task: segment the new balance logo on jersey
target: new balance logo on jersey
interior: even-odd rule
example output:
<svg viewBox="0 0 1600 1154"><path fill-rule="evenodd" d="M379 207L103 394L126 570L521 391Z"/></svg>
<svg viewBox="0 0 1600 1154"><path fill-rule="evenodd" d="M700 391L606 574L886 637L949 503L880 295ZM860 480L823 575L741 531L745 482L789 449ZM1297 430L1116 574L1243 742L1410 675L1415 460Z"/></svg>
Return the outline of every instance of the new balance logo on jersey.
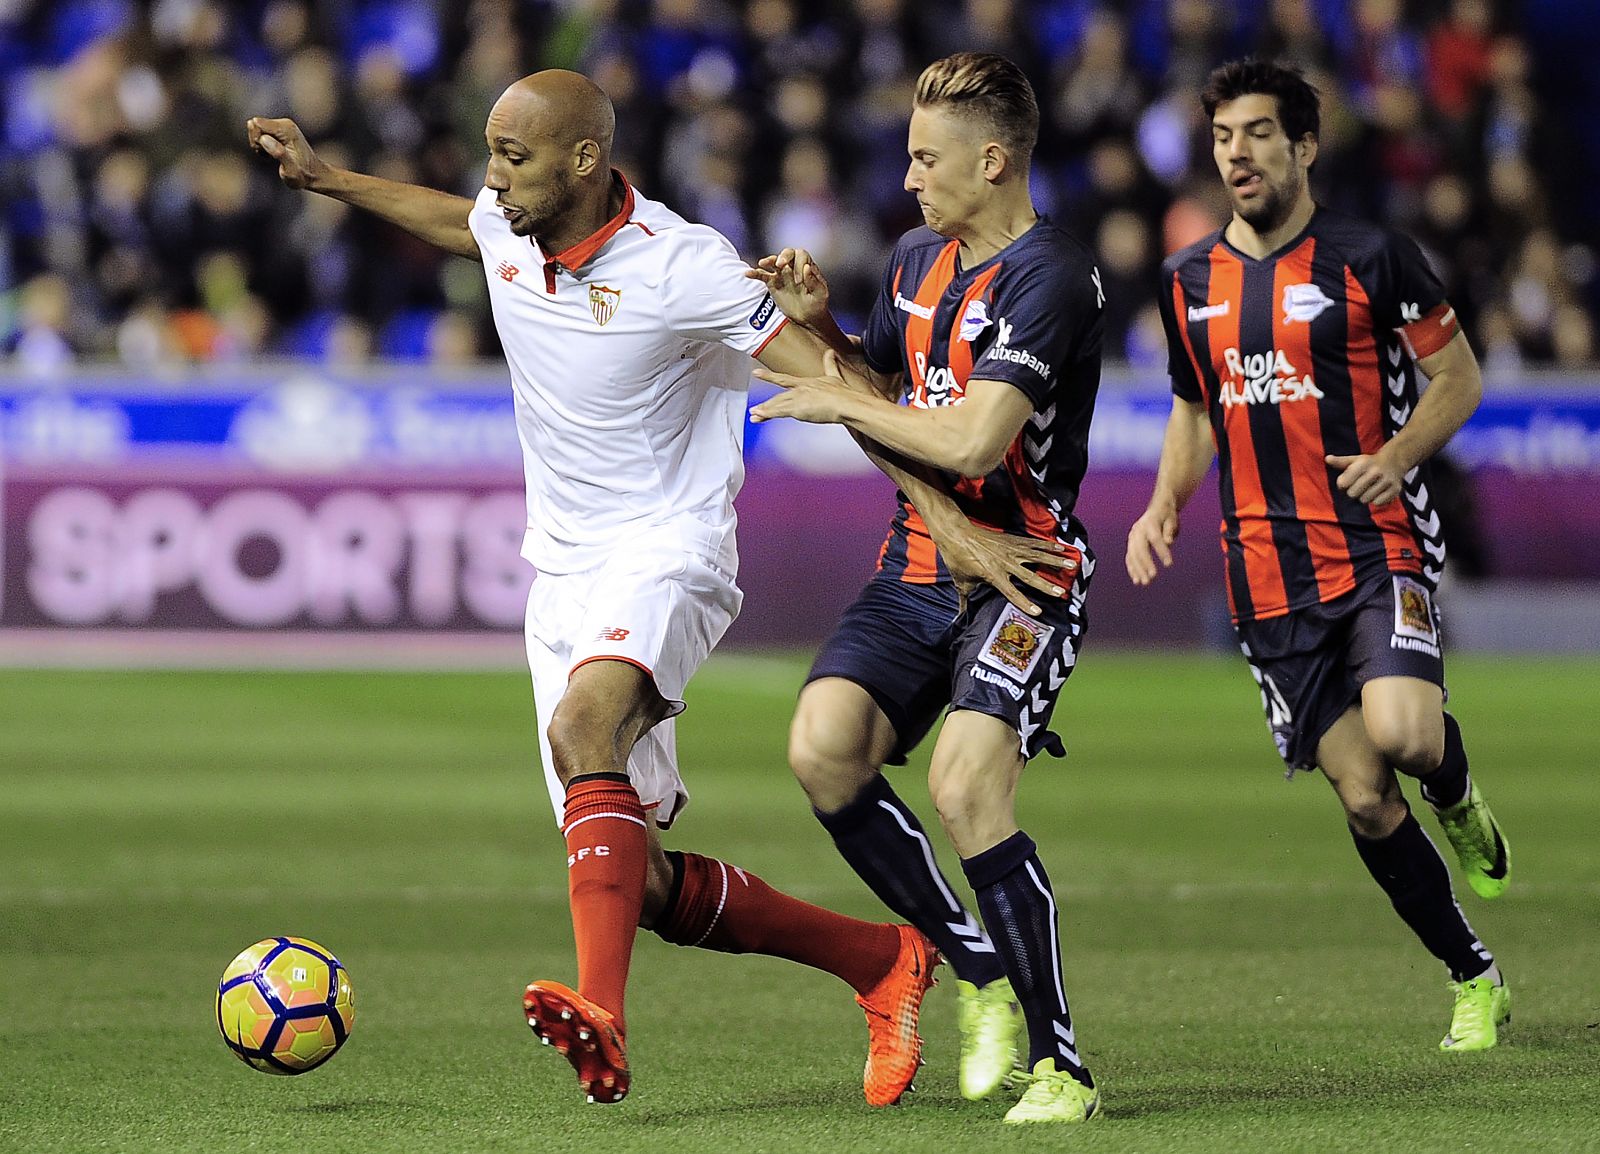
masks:
<svg viewBox="0 0 1600 1154"><path fill-rule="evenodd" d="M1025 349L1011 347L1010 343L1014 325L1001 317L998 322L998 334L994 343L985 355L985 359L1003 360L1022 365L1035 371L1044 380L1049 380L1053 367Z"/></svg>
<svg viewBox="0 0 1600 1154"><path fill-rule="evenodd" d="M495 272L505 281L510 283L520 271L518 267L513 265L508 262L503 261L496 267Z"/></svg>
<svg viewBox="0 0 1600 1154"><path fill-rule="evenodd" d="M1336 303L1317 285L1311 282L1285 286L1283 297L1283 309L1286 323L1304 322L1309 323Z"/></svg>
<svg viewBox="0 0 1600 1154"><path fill-rule="evenodd" d="M1244 404L1278 404L1309 399L1322 399L1324 395L1317 387L1309 373L1302 376L1281 350L1242 356L1236 347L1224 349L1224 360L1228 375L1221 380L1221 399L1226 407Z"/></svg>
<svg viewBox="0 0 1600 1154"><path fill-rule="evenodd" d="M593 847L584 847L569 855L567 861L569 869L573 867L579 862L590 857L610 856L612 850L606 845L598 845Z"/></svg>
<svg viewBox="0 0 1600 1154"><path fill-rule="evenodd" d="M608 627L599 631L596 636L596 640L612 642L621 642L630 635L631 629L615 627Z"/></svg>
<svg viewBox="0 0 1600 1154"><path fill-rule="evenodd" d="M895 307L922 319L932 319L934 311L933 307L921 305L904 297L897 292L895 299Z"/></svg>

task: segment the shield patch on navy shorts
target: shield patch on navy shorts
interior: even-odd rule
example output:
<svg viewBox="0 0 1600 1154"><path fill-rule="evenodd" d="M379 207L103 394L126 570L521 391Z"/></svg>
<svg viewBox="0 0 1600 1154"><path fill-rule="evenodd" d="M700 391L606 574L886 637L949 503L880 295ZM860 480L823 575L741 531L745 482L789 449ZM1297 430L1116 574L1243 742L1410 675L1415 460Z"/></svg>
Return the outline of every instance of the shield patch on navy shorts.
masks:
<svg viewBox="0 0 1600 1154"><path fill-rule="evenodd" d="M1025 680L1037 664L1055 628L1032 619L1012 606L1008 606L986 638L980 656L980 662L1004 672L1019 681Z"/></svg>
<svg viewBox="0 0 1600 1154"><path fill-rule="evenodd" d="M1429 590L1419 582L1406 576L1396 576L1394 580L1395 596L1395 635L1437 644L1435 627Z"/></svg>

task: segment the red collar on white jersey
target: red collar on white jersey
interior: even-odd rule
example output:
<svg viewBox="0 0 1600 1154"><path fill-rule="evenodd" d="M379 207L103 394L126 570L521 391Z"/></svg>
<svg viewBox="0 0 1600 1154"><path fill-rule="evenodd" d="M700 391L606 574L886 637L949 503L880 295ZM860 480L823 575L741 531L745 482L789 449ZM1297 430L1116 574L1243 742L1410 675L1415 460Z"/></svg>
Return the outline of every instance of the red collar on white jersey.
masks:
<svg viewBox="0 0 1600 1154"><path fill-rule="evenodd" d="M555 272L560 269L575 273L592 260L601 248L627 223L635 207L635 194L631 185L620 171L612 169L613 182L621 182L623 190L623 201L619 212L598 230L585 239L546 260L544 267L547 283L552 285Z"/></svg>

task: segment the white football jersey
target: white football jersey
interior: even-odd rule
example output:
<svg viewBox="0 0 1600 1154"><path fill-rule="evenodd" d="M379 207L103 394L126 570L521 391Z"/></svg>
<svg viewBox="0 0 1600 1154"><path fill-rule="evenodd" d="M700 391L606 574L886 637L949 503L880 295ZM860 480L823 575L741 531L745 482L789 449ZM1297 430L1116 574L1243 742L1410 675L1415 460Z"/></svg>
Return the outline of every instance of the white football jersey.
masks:
<svg viewBox="0 0 1600 1154"><path fill-rule="evenodd" d="M497 330L510 368L527 489L528 523L522 554L541 571L561 573L588 570L610 553L646 542L690 551L732 569L736 564L733 500L743 480L742 443L746 399L754 355L784 326L784 316L726 239L709 227L688 222L661 204L643 197L617 173L626 193L621 211L593 236L562 253L547 256L532 239L514 236L490 188L479 193L468 222L482 255Z"/></svg>

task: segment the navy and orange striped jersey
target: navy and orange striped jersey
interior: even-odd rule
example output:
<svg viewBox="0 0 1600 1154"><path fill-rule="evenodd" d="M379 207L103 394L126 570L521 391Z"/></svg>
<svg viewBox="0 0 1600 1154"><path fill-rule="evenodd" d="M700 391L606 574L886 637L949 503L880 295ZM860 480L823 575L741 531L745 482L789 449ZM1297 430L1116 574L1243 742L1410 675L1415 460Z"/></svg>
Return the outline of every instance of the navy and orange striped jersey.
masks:
<svg viewBox="0 0 1600 1154"><path fill-rule="evenodd" d="M1085 568L1092 566L1086 535L1072 512L1086 467L1090 421L1099 382L1103 301L1099 276L1088 249L1042 215L1032 228L993 257L967 270L959 266L959 243L922 226L898 241L861 341L867 363L878 373L904 375L905 403L923 409L962 403L970 380L1001 380L1023 391L1035 410L995 471L980 479L949 477L956 502L973 521L995 529L1063 542L1085 553ZM879 570L907 582L931 584L950 580L919 514L903 494L879 558Z"/></svg>
<svg viewBox="0 0 1600 1154"><path fill-rule="evenodd" d="M1338 597L1384 570L1437 582L1445 550L1424 464L1406 477L1402 498L1375 509L1340 492L1324 455L1372 454L1406 424L1419 396L1414 361L1441 350L1460 330L1440 284L1413 240L1319 206L1304 232L1265 259L1255 260L1231 246L1220 230L1164 261L1160 306L1166 330L1173 392L1181 399L1207 406L1218 455L1229 605L1235 621L1270 618Z"/></svg>

